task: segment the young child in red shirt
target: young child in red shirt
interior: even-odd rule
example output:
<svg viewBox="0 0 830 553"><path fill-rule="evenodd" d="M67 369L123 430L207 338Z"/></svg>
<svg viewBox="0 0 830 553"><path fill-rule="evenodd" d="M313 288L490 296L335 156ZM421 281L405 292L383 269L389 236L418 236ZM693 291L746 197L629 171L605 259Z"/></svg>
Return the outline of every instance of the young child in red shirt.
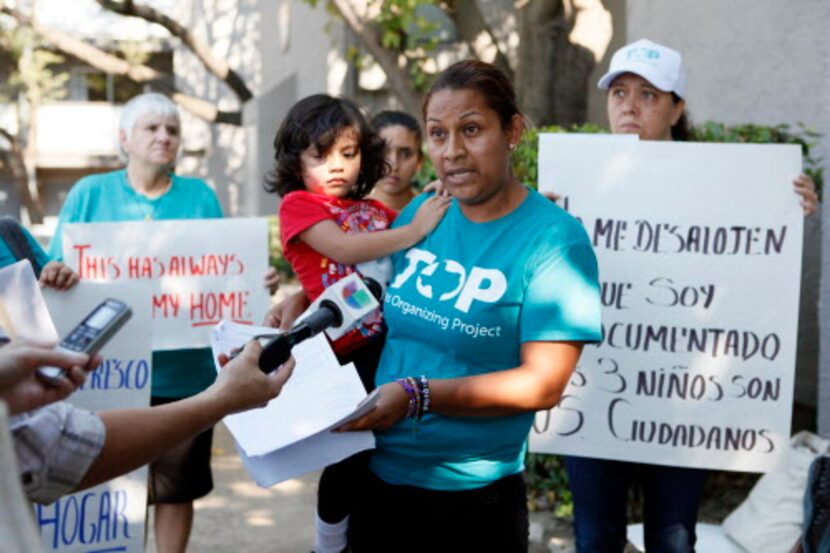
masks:
<svg viewBox="0 0 830 553"><path fill-rule="evenodd" d="M384 142L369 125L357 107L348 100L320 94L305 98L292 107L279 129L274 142L276 166L267 180L266 189L282 196L279 212L283 254L292 266L308 298L312 302L331 284L358 270L358 264L375 260L418 243L439 224L449 204L449 198L436 195L423 203L409 225L389 229L397 213L375 200L365 198L387 171L384 155ZM340 552L347 547L346 534L351 501L357 491L352 487L367 457L359 454L324 469L319 482L315 548L316 553ZM360 326L338 339L332 346L341 363L353 362L367 391L374 387L374 376L383 342L382 316L379 311L363 320Z"/></svg>

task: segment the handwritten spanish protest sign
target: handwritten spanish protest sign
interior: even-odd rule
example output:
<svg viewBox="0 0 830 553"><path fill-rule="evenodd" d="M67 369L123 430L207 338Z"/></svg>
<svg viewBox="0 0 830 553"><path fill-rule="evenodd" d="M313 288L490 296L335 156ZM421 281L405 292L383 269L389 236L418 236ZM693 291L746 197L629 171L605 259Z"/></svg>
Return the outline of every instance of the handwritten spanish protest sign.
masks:
<svg viewBox="0 0 830 553"><path fill-rule="evenodd" d="M125 302L133 309L132 317L101 350L102 362L88 377L85 383L67 399L72 404L91 411L147 407L150 402L152 362L150 305L145 301L151 289L151 283L106 283L82 282L66 292L45 291L44 297L59 335L64 336L103 300L112 297ZM35 519L39 526L45 550L73 552L105 551L144 552L144 542L147 488L147 466L89 489L62 497L50 505L35 505Z"/></svg>
<svg viewBox="0 0 830 553"><path fill-rule="evenodd" d="M537 414L529 442L532 451L691 467L761 472L772 468L786 451L790 428L797 332L803 215L791 181L802 169L798 146L642 142L630 137L542 135L540 141L539 187L562 195L560 203L583 223L598 255L603 309L603 342L586 347L557 409Z"/></svg>
<svg viewBox="0 0 830 553"><path fill-rule="evenodd" d="M149 305L154 329L154 350L209 347L210 329L222 319L247 324L260 323L269 305L268 294L263 285L263 276L267 267L267 222L260 218L212 219L70 224L65 227L63 247L65 261L85 280L112 282L153 282L153 288L146 300Z"/></svg>

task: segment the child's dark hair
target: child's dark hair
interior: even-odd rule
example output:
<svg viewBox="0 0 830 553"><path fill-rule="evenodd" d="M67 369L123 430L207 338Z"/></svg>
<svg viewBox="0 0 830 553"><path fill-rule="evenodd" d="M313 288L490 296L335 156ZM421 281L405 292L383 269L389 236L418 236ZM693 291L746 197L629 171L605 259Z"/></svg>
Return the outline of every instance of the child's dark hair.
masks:
<svg viewBox="0 0 830 553"><path fill-rule="evenodd" d="M401 111L385 110L377 114L373 117L371 123L377 132L384 128L392 126L401 126L414 133L418 144L420 145L422 141L422 135L420 126L415 118L409 114Z"/></svg>
<svg viewBox="0 0 830 553"><path fill-rule="evenodd" d="M264 186L266 190L284 196L290 192L303 189L301 153L312 145L321 153L329 152L345 128L353 128L357 132L361 159L361 169L357 181L347 197L351 199L360 199L367 195L388 169L384 157L384 142L367 121L355 104L345 99L317 93L296 103L289 111L277 132L274 142L275 154L275 166L266 176Z"/></svg>

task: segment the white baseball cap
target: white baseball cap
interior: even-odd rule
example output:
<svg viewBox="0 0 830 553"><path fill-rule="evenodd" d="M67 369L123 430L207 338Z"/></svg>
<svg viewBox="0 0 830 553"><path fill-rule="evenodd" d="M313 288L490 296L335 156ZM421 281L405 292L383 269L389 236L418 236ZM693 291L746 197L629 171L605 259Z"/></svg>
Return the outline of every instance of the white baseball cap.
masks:
<svg viewBox="0 0 830 553"><path fill-rule="evenodd" d="M681 54L674 50L646 39L642 39L625 46L615 52L611 60L609 71L598 82L598 89L608 89L615 78L624 73L633 73L644 78L657 88L665 92L673 92L680 97L684 96L686 80Z"/></svg>

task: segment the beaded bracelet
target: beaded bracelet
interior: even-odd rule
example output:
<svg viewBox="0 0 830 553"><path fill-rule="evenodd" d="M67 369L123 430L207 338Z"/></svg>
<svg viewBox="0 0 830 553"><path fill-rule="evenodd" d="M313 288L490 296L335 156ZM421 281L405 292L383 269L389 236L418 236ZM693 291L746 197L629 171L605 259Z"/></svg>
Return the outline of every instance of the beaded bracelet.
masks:
<svg viewBox="0 0 830 553"><path fill-rule="evenodd" d="M415 392L416 405L414 414L412 416L413 418L420 419L420 415L422 408L422 397L418 383L415 378L411 377L406 377L406 380Z"/></svg>
<svg viewBox="0 0 830 553"><path fill-rule="evenodd" d="M418 411L418 406L419 404L417 387L413 386L406 378L401 378L396 380L397 383L403 387L407 394L409 400L407 412L404 418L411 418L415 417Z"/></svg>
<svg viewBox="0 0 830 553"><path fill-rule="evenodd" d="M418 390L421 397L421 408L418 414L418 419L422 418L423 414L429 412L430 402L430 392L428 380L425 375L421 375L418 380Z"/></svg>

